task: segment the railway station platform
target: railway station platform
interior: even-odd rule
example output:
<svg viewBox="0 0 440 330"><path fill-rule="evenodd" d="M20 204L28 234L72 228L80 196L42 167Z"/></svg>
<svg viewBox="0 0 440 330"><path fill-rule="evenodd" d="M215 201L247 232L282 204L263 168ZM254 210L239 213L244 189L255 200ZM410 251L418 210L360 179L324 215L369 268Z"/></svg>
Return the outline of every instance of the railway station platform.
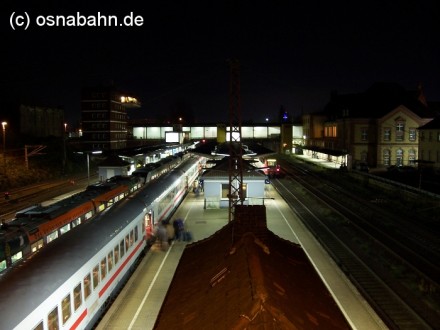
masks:
<svg viewBox="0 0 440 330"><path fill-rule="evenodd" d="M301 222L293 211L285 202L272 185L266 185L266 196L265 200L268 229L282 238L301 245L307 255L353 329L367 330L382 329L388 329L385 325L330 257L322 248L317 241ZM133 275L96 328L109 330L124 329L153 329L156 320L182 254L187 242L174 241L166 250L155 244L148 252ZM192 232L193 241L205 239L228 223L228 209L204 209L203 194L197 195L189 193L172 218L180 218L184 219L186 229Z"/></svg>

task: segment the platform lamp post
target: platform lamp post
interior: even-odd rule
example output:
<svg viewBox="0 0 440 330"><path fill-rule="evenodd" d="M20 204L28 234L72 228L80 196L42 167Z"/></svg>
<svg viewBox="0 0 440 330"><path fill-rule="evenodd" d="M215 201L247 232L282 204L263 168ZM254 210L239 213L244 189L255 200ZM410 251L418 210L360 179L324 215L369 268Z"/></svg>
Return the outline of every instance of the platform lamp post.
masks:
<svg viewBox="0 0 440 330"><path fill-rule="evenodd" d="M67 123L64 123L64 127L63 142L63 151L64 155L63 162L63 174L65 174L66 168L66 160L67 162L66 155L66 137L67 127Z"/></svg>
<svg viewBox="0 0 440 330"><path fill-rule="evenodd" d="M87 160L87 180L89 186L90 184L90 154L100 154L103 152L101 151L90 151L92 152L88 151L90 152L86 152Z"/></svg>
<svg viewBox="0 0 440 330"><path fill-rule="evenodd" d="M3 121L2 123L3 137L3 157L4 173L6 176L6 162L5 145L6 147L5 138L6 128L7 122Z"/></svg>

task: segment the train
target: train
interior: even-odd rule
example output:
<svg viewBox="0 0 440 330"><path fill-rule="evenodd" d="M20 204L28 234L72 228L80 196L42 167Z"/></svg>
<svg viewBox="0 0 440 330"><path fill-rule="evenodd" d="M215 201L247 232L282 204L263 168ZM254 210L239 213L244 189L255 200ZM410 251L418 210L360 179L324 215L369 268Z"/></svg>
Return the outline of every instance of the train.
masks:
<svg viewBox="0 0 440 330"><path fill-rule="evenodd" d="M161 221L168 220L201 174L200 156L193 156L183 161L180 165L146 186L140 188L137 194L129 196L113 207L99 214L95 219L73 229L54 242L34 254L24 262L0 276L0 291L4 298L0 300L0 329L32 329L36 330L59 329L89 329L93 328L135 268L138 261L148 249L150 235L149 226L153 227Z"/></svg>
<svg viewBox="0 0 440 330"><path fill-rule="evenodd" d="M113 205L121 201L128 196L137 192L141 187L173 169L183 160L188 157L188 153L180 153L162 159L155 163L148 164L134 172L132 176L115 176L105 181L90 185L83 191L74 195L46 206L35 205L18 212L13 220L7 223L2 223L0 227L0 274L15 266L29 256L74 228L92 219Z"/></svg>
<svg viewBox="0 0 440 330"><path fill-rule="evenodd" d="M264 174L268 176L268 178L272 178L281 177L282 173L281 168L276 158L264 158L259 159L260 163L259 162L259 167L261 167Z"/></svg>

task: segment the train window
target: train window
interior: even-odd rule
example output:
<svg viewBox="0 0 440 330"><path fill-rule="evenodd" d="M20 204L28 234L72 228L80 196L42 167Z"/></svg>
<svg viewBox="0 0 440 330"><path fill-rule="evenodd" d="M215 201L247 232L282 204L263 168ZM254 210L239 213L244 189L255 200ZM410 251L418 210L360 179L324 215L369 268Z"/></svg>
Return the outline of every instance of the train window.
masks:
<svg viewBox="0 0 440 330"><path fill-rule="evenodd" d="M44 329L43 322L42 320L37 326L32 329L33 330L42 330Z"/></svg>
<svg viewBox="0 0 440 330"><path fill-rule="evenodd" d="M48 317L48 329L51 330L58 330L59 328L58 310L56 306L49 314Z"/></svg>
<svg viewBox="0 0 440 330"><path fill-rule="evenodd" d="M76 311L81 306L82 302L81 285L81 283L79 283L74 289L74 310Z"/></svg>
<svg viewBox="0 0 440 330"><path fill-rule="evenodd" d="M138 240L138 227L137 225L134 229L135 241L136 243Z"/></svg>
<svg viewBox="0 0 440 330"><path fill-rule="evenodd" d="M70 224L71 223L67 224L64 226L60 228L60 234L62 235L69 231L70 229Z"/></svg>
<svg viewBox="0 0 440 330"><path fill-rule="evenodd" d="M101 280L103 280L106 276L107 271L106 270L106 257L104 257L101 261Z"/></svg>
<svg viewBox="0 0 440 330"><path fill-rule="evenodd" d="M11 256L11 260L13 264L14 263L21 259L22 259L22 251L19 251L19 252Z"/></svg>
<svg viewBox="0 0 440 330"><path fill-rule="evenodd" d="M44 244L43 239L41 239L36 242L32 244L31 245L31 250L32 252L36 252L38 250L43 247Z"/></svg>
<svg viewBox="0 0 440 330"><path fill-rule="evenodd" d="M98 286L99 282L99 265L96 265L93 269L93 289L97 289L95 288Z"/></svg>
<svg viewBox="0 0 440 330"><path fill-rule="evenodd" d="M69 293L62 301L62 313L63 323L64 325L69 318L70 318L71 314L71 297Z"/></svg>
<svg viewBox="0 0 440 330"><path fill-rule="evenodd" d="M89 272L84 278L84 299L86 299L90 296L91 292L91 276Z"/></svg>
<svg viewBox="0 0 440 330"><path fill-rule="evenodd" d="M76 219L71 222L71 228L73 228L81 224L81 219L80 217Z"/></svg>
<svg viewBox="0 0 440 330"><path fill-rule="evenodd" d="M128 251L130 246L129 239L129 235L126 235L125 240L125 250Z"/></svg>
<svg viewBox="0 0 440 330"><path fill-rule="evenodd" d="M112 270L113 266L113 251L111 251L108 253L107 262L108 268L108 272L110 272Z"/></svg>
<svg viewBox="0 0 440 330"><path fill-rule="evenodd" d="M130 247L133 245L134 241L134 231L132 230L131 229L129 243L130 243Z"/></svg>
<svg viewBox="0 0 440 330"><path fill-rule="evenodd" d="M105 204L101 204L100 206L99 204L98 211L98 212L102 212L105 208Z"/></svg>
<svg viewBox="0 0 440 330"><path fill-rule="evenodd" d="M123 239L120 243L120 257L122 258L124 255L124 250L125 252L124 247L124 241Z"/></svg>
<svg viewBox="0 0 440 330"><path fill-rule="evenodd" d="M121 200L126 196L124 194L120 194L119 197L120 201Z"/></svg>
<svg viewBox="0 0 440 330"><path fill-rule="evenodd" d="M85 219L87 220L91 218L93 214L93 212L91 211L87 212L85 215Z"/></svg>
<svg viewBox="0 0 440 330"><path fill-rule="evenodd" d="M114 251L114 263L117 264L119 260L119 246L117 246L119 245L115 246Z"/></svg>
<svg viewBox="0 0 440 330"><path fill-rule="evenodd" d="M57 230L51 233L46 236L46 242L49 243L54 240L58 238L58 232Z"/></svg>
<svg viewBox="0 0 440 330"><path fill-rule="evenodd" d="M6 260L2 260L1 262L0 260L0 271L2 271L7 268Z"/></svg>

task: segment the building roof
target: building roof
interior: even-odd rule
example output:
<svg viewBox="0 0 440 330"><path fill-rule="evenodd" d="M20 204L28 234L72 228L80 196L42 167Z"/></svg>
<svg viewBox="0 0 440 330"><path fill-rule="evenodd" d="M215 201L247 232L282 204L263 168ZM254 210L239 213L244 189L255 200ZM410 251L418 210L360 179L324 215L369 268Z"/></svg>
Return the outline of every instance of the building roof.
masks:
<svg viewBox="0 0 440 330"><path fill-rule="evenodd" d="M325 108L325 112L333 119L342 117L359 118L380 118L401 105L405 106L421 118L434 118L435 112L426 105L424 99L423 92L420 87L417 91L406 91L403 87L396 83L378 82L372 85L369 89L362 93L340 95L336 93L333 93L330 101Z"/></svg>
<svg viewBox="0 0 440 330"><path fill-rule="evenodd" d="M106 159L99 163L98 167L122 167L130 165L130 163L126 161L125 161L118 156L114 155L111 155L106 158Z"/></svg>
<svg viewBox="0 0 440 330"><path fill-rule="evenodd" d="M267 229L265 205L253 206L237 205L235 209L235 219L209 238L187 245L182 256L156 322L154 329L308 329L350 329L349 325L327 288L300 246L279 237Z"/></svg>
<svg viewBox="0 0 440 330"><path fill-rule="evenodd" d="M209 158L216 159L223 157L229 153L229 143L224 143L220 144L215 141L206 141L198 144L196 148L189 151L192 153ZM246 153L249 152L249 157L263 157L274 154L276 153L274 151L265 147L260 144L251 142L242 144L248 147L248 149L243 149L243 156L246 156ZM212 155L215 149L219 155Z"/></svg>
<svg viewBox="0 0 440 330"><path fill-rule="evenodd" d="M340 156L347 155L348 153L348 151L344 150L340 150L325 148L317 146L305 146L300 148L302 148L302 149L314 151L322 153L327 154L334 156Z"/></svg>
<svg viewBox="0 0 440 330"><path fill-rule="evenodd" d="M440 129L440 117L436 117L438 118L435 118L431 121L424 125L418 128L420 130L439 129Z"/></svg>
<svg viewBox="0 0 440 330"><path fill-rule="evenodd" d="M224 180L229 178L229 166L228 157L224 157L224 158L218 161L216 165L212 168L206 170L202 176L202 180L211 179L215 179ZM243 159L243 178L252 179L250 178L265 180L266 175L263 173L256 167L251 164L250 161Z"/></svg>

